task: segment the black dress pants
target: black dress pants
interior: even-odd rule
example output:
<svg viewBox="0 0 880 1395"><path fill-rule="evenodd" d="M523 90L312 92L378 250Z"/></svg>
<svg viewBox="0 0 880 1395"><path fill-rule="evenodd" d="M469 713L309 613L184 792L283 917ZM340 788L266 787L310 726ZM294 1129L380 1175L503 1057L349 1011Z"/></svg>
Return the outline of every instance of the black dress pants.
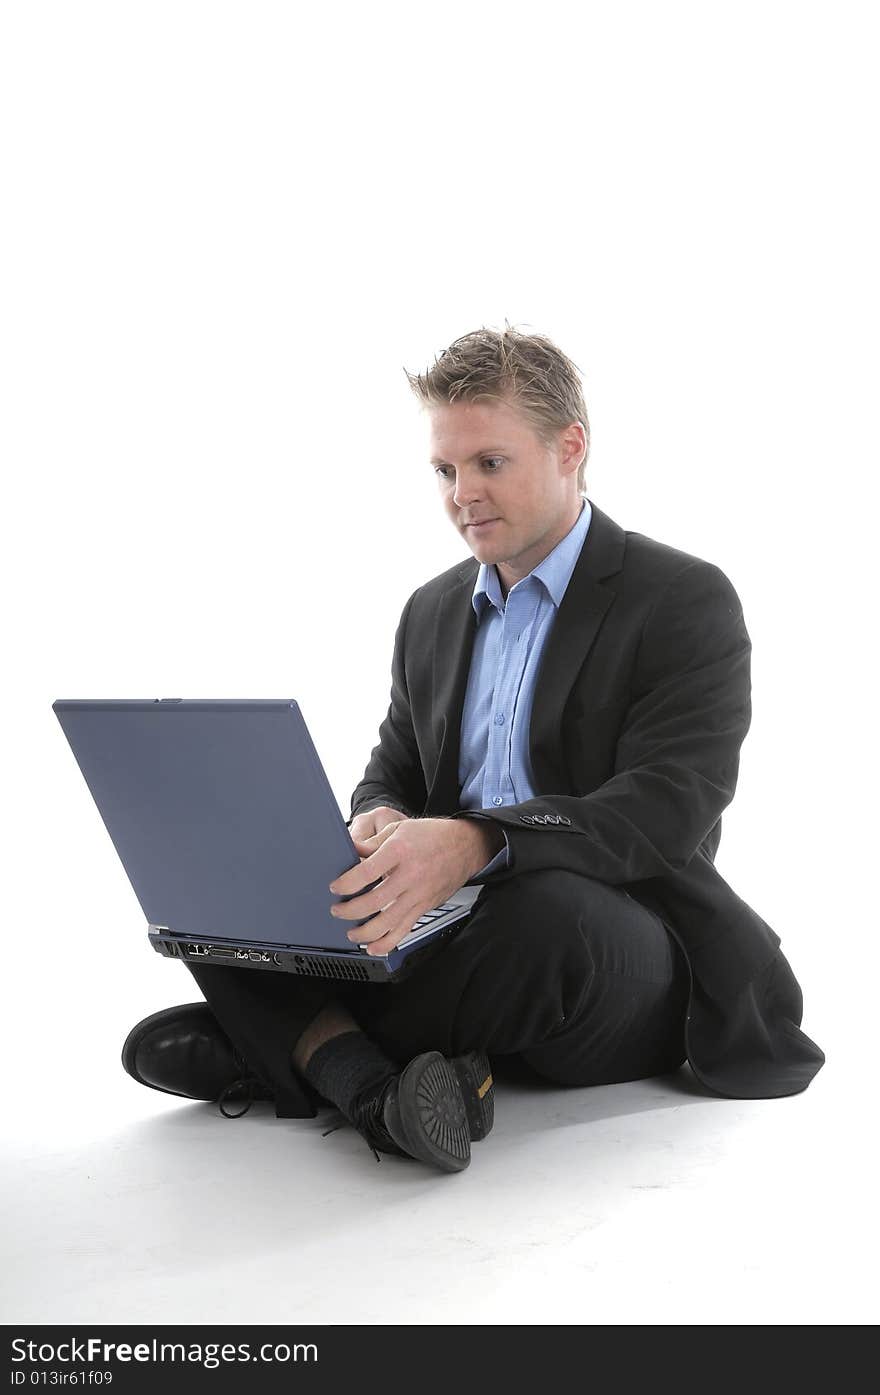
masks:
<svg viewBox="0 0 880 1395"><path fill-rule="evenodd" d="M647 1077L676 1069L685 1059L685 1021L691 979L684 956L661 919L618 888L566 871L552 869L519 874L485 888L468 920L400 983L341 984L270 971L212 965L188 965L222 1029L258 1076L275 1092L280 1114L313 1115L315 1096L292 1066L291 1052L299 1035L324 1004L334 999L344 1004L366 1034L401 1066L421 1052L435 1049L449 1056L484 1048L491 1058L518 1057L547 1081L574 1086L605 1084Z"/></svg>

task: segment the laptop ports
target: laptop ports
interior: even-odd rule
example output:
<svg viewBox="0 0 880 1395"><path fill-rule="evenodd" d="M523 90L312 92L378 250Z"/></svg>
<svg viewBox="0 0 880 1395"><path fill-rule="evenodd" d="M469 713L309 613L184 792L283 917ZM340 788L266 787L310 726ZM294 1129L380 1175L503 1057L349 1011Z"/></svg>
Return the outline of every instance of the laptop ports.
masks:
<svg viewBox="0 0 880 1395"><path fill-rule="evenodd" d="M213 945L201 944L191 944L186 946L186 952L189 957L196 958L208 957L234 960L239 952L234 948L224 948Z"/></svg>

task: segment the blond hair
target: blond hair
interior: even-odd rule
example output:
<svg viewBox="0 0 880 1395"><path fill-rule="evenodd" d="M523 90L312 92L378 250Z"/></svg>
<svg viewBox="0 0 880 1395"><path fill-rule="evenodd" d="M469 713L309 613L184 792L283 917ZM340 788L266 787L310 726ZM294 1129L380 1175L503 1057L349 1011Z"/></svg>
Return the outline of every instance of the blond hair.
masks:
<svg viewBox="0 0 880 1395"><path fill-rule="evenodd" d="M590 430L579 369L548 337L521 333L506 322L504 331L484 327L461 336L434 358L434 363L423 375L405 372L410 385L423 407L460 402L474 403L496 399L518 408L547 449L554 444L557 432L577 420L585 430L586 449L577 474L577 490L584 492L585 472L590 446Z"/></svg>

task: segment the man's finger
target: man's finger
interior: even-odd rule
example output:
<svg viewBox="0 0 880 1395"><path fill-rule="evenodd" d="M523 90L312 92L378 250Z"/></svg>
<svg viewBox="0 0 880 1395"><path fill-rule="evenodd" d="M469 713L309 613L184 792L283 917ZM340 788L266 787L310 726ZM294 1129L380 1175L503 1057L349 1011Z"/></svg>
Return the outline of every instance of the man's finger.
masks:
<svg viewBox="0 0 880 1395"><path fill-rule="evenodd" d="M418 909L402 910L399 904L394 904L376 916L365 925L357 927L348 932L347 936L352 943L367 945L369 953L386 954L397 945L412 928L418 916Z"/></svg>
<svg viewBox="0 0 880 1395"><path fill-rule="evenodd" d="M393 870L396 865L396 855L393 850L393 844L386 848L384 844L368 856L358 865L348 870L329 884L329 890L335 894L346 896L355 894Z"/></svg>
<svg viewBox="0 0 880 1395"><path fill-rule="evenodd" d="M359 839L353 838L352 841L357 852L363 857L369 856L373 852L377 850L377 846L375 835L369 838L363 839Z"/></svg>
<svg viewBox="0 0 880 1395"><path fill-rule="evenodd" d="M376 850L393 834L397 827L397 822L387 825L376 832L364 838L358 839L352 839L356 848L363 847L371 852Z"/></svg>
<svg viewBox="0 0 880 1395"><path fill-rule="evenodd" d="M355 897L349 900L331 905L331 914L336 918L347 920L356 920L370 916L390 906L401 891L399 880L390 874L369 891Z"/></svg>

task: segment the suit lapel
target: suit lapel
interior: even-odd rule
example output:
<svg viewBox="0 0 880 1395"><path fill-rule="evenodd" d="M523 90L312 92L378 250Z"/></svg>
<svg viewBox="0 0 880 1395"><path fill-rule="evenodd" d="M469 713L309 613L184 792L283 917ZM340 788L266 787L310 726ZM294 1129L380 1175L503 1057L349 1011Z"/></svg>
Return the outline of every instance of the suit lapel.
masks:
<svg viewBox="0 0 880 1395"><path fill-rule="evenodd" d="M621 571L623 564L626 538L625 531L591 501L592 515L588 534L571 577L543 655L536 683L530 729L530 757L537 788L541 790L566 789L565 772L556 767L554 757L561 759L560 731L562 711L616 593L612 588L600 584L602 580Z"/></svg>
<svg viewBox="0 0 880 1395"><path fill-rule="evenodd" d="M438 610L433 641L433 675L432 680L434 737L439 753L434 778L428 791L426 813L456 810L461 792L458 777L461 720L476 630L476 617L471 600L479 564L474 560L463 565L457 583L444 593Z"/></svg>

